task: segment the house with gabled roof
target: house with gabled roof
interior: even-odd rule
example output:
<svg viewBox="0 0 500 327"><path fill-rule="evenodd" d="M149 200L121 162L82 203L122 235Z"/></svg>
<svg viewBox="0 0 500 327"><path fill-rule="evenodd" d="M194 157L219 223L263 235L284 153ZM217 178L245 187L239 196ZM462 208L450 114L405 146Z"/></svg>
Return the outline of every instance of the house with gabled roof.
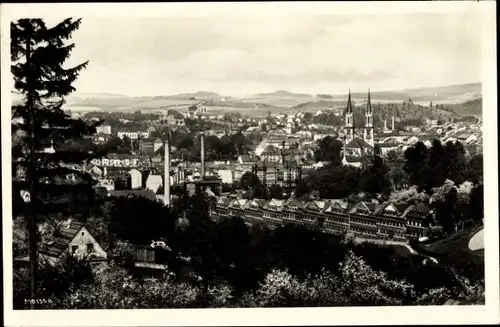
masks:
<svg viewBox="0 0 500 327"><path fill-rule="evenodd" d="M275 199L273 198L264 205L263 210L263 217L264 221L268 226L272 228L276 228L282 225L282 211L284 202L283 200Z"/></svg>
<svg viewBox="0 0 500 327"><path fill-rule="evenodd" d="M152 190L152 191L156 193L161 186L163 186L163 176L161 175L155 175L151 174L147 177L146 184L146 189Z"/></svg>
<svg viewBox="0 0 500 327"><path fill-rule="evenodd" d="M302 221L302 213L301 209L304 204L303 201L301 201L295 198L290 198L284 202L282 209L283 214L282 217L283 221L287 222L288 223L301 223Z"/></svg>
<svg viewBox="0 0 500 327"><path fill-rule="evenodd" d="M224 218L227 218L229 215L229 211L228 207L232 201L232 199L228 197L224 196L220 196L219 198L218 196L216 203L215 208L210 207L210 216L217 220Z"/></svg>
<svg viewBox="0 0 500 327"><path fill-rule="evenodd" d="M247 155L240 155L237 160L239 164L244 165L252 165L258 162L259 160L259 158L255 156Z"/></svg>
<svg viewBox="0 0 500 327"><path fill-rule="evenodd" d="M265 206L267 202L265 199L253 199L249 201L248 201L245 208L246 212L245 216L249 218L249 223L254 223L258 221L262 221L263 219L263 209Z"/></svg>
<svg viewBox="0 0 500 327"><path fill-rule="evenodd" d="M377 221L378 233L381 239L393 239L402 241L406 241L406 222L405 215L412 205L407 203L401 203L397 204L386 202L378 206L378 207L373 214L378 218Z"/></svg>
<svg viewBox="0 0 500 327"><path fill-rule="evenodd" d="M41 245L38 251L42 260L52 265L56 264L62 259L65 254L71 255L80 259L84 259L91 262L99 262L106 261L107 257L107 253L87 229L84 225L84 223L73 220L69 220L55 232L53 238L49 241L42 244Z"/></svg>
<svg viewBox="0 0 500 327"><path fill-rule="evenodd" d="M345 145L346 156L354 156L359 157L365 155L372 154L373 152L374 147L363 139L361 138L355 137L349 142Z"/></svg>
<svg viewBox="0 0 500 327"><path fill-rule="evenodd" d="M228 206L229 214L230 217L235 217L240 216L238 217L243 217L245 213L245 209L248 199L237 198L233 200L232 200Z"/></svg>
<svg viewBox="0 0 500 327"><path fill-rule="evenodd" d="M328 202L324 200L312 200L314 201L309 201L305 203L302 207L303 222L311 226L319 224L321 227L325 219L323 212L326 208L328 206Z"/></svg>
<svg viewBox="0 0 500 327"><path fill-rule="evenodd" d="M324 211L325 219L324 228L325 226L325 231L338 234L340 233L342 234L348 232L349 228L348 202L347 200L346 200L339 199L329 200L329 204Z"/></svg>
<svg viewBox="0 0 500 327"><path fill-rule="evenodd" d="M406 221L407 223L406 227L407 231L406 232L407 238L412 239L417 239L427 235L429 231L429 221L433 214L429 206L425 203L417 203L410 208L405 214Z"/></svg>
<svg viewBox="0 0 500 327"><path fill-rule="evenodd" d="M362 237L372 238L376 238L378 229L377 226L377 219L373 215L373 214L377 208L377 204L373 202L364 201L360 201L349 211L349 218L351 229L353 233Z"/></svg>

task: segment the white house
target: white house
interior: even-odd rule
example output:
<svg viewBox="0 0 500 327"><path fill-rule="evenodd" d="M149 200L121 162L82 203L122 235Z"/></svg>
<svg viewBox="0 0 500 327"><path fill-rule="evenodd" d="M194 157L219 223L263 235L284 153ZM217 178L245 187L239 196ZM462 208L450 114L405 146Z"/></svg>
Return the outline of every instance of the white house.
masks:
<svg viewBox="0 0 500 327"><path fill-rule="evenodd" d="M41 244L39 251L41 259L53 265L57 263L65 253L69 254L82 259L84 258L90 261L103 261L107 259L107 254L103 247L101 246L81 222L74 221L70 219L62 227L54 238L48 242Z"/></svg>
<svg viewBox="0 0 500 327"><path fill-rule="evenodd" d="M117 135L120 139L122 139L126 136L131 139L134 140L138 139L139 137L142 138L149 138L149 132L118 132Z"/></svg>
<svg viewBox="0 0 500 327"><path fill-rule="evenodd" d="M232 184L234 179L233 178L233 171L228 169L221 169L217 171L217 173L220 177L222 179L222 183Z"/></svg>
<svg viewBox="0 0 500 327"><path fill-rule="evenodd" d="M146 189L147 189L151 190L156 193L160 186L163 186L163 179L161 175L149 175L146 181Z"/></svg>
<svg viewBox="0 0 500 327"><path fill-rule="evenodd" d="M142 174L139 170L135 169L133 169L129 171L129 172L131 179L131 189L135 189L143 187L142 186Z"/></svg>
<svg viewBox="0 0 500 327"><path fill-rule="evenodd" d="M112 134L111 127L110 125L103 125L101 126L97 126L96 129L96 133L98 134L102 133L103 134L110 135Z"/></svg>

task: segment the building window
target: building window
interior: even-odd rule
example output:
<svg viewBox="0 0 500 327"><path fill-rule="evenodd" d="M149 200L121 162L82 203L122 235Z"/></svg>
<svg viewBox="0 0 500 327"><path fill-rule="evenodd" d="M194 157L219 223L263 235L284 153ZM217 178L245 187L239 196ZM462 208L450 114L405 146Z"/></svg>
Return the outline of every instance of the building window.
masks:
<svg viewBox="0 0 500 327"><path fill-rule="evenodd" d="M71 248L71 254L75 254L78 249L78 245L72 245Z"/></svg>
<svg viewBox="0 0 500 327"><path fill-rule="evenodd" d="M94 244L92 243L88 243L87 246L87 253L92 253L94 250Z"/></svg>
<svg viewBox="0 0 500 327"><path fill-rule="evenodd" d="M81 232L81 236L84 236L84 232Z"/></svg>

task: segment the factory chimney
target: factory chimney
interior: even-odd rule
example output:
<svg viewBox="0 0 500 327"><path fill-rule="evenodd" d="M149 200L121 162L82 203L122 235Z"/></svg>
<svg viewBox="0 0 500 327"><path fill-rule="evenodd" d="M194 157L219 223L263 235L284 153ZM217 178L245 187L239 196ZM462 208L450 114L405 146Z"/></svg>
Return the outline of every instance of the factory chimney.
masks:
<svg viewBox="0 0 500 327"><path fill-rule="evenodd" d="M166 206L170 206L170 154L169 141L167 138L164 143L164 203Z"/></svg>
<svg viewBox="0 0 500 327"><path fill-rule="evenodd" d="M393 115L392 117L392 131L396 130L395 129L395 119Z"/></svg>
<svg viewBox="0 0 500 327"><path fill-rule="evenodd" d="M200 151L201 159L201 179L204 179L205 175L205 161L204 144L204 133L203 131L200 135L201 147Z"/></svg>

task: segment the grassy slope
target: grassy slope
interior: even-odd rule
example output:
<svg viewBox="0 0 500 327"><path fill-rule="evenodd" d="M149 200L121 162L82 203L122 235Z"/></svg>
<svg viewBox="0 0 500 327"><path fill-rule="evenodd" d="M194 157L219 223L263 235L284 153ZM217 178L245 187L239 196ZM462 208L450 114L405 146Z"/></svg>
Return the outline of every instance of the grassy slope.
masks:
<svg viewBox="0 0 500 327"><path fill-rule="evenodd" d="M476 99L464 102L463 103L450 105L450 106L458 115L463 116L482 116L482 98L478 98L480 99Z"/></svg>
<svg viewBox="0 0 500 327"><path fill-rule="evenodd" d="M428 245L422 247L424 250L444 260L451 262L458 263L466 261L471 261L480 264L484 264L484 250L472 251L469 248L469 242L472 236L482 228L474 228L457 232L450 235L444 239L440 240Z"/></svg>

